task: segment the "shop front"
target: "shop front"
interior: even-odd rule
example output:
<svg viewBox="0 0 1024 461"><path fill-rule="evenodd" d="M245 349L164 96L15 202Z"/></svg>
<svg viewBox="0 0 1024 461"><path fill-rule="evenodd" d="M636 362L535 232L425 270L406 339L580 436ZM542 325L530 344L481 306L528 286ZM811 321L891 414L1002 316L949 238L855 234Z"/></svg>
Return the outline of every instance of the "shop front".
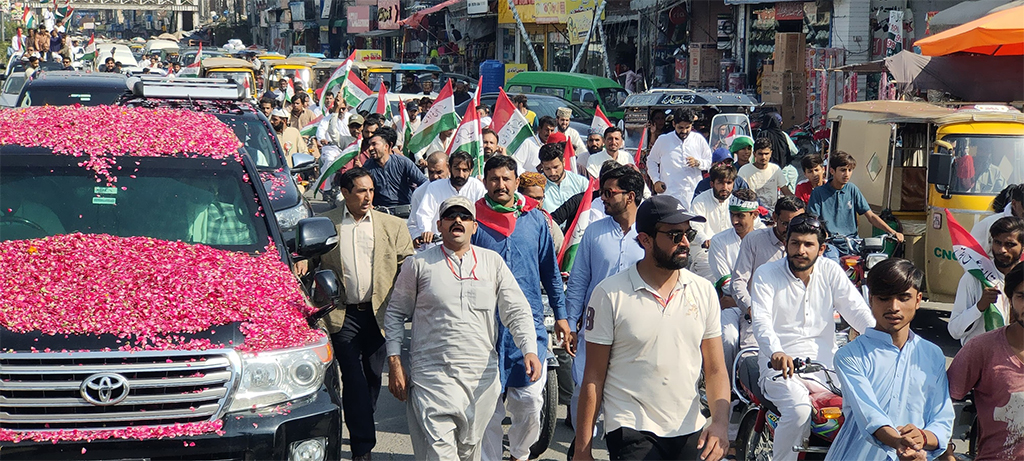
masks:
<svg viewBox="0 0 1024 461"><path fill-rule="evenodd" d="M528 70L569 71L580 46L584 43L591 28L594 12L598 5L597 0L513 0L517 12L540 65L538 69L513 13L506 1L498 1L497 58L507 64L525 64ZM604 48L598 37L591 37L588 52L577 72L601 75L605 73L603 61Z"/></svg>

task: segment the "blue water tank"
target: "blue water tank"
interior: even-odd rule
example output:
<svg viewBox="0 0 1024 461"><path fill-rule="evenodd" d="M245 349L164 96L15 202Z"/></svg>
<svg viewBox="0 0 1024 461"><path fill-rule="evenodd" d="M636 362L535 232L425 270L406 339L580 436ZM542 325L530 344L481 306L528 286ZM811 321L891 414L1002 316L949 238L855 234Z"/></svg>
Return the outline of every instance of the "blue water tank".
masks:
<svg viewBox="0 0 1024 461"><path fill-rule="evenodd" d="M498 92L499 88L503 87L505 75L505 67L502 62L495 60L486 60L480 64L480 75L482 75L481 94L488 93Z"/></svg>

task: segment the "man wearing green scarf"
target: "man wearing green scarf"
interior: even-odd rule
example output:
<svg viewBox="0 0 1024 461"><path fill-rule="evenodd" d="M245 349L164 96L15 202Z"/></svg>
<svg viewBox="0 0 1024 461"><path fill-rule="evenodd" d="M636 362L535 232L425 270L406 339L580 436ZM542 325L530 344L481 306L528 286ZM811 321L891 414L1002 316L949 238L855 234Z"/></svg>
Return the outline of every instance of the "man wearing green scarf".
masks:
<svg viewBox="0 0 1024 461"><path fill-rule="evenodd" d="M518 194L517 163L511 156L497 155L490 158L484 166L484 183L488 193L476 205L478 228L472 239L473 244L499 253L510 268L531 306L536 326L539 357L543 363L547 357L548 334L544 326L544 307L541 297L541 286L545 289L556 320L556 340L563 341L568 337L569 331L561 275L556 262L557 258L546 218L533 199ZM505 402L499 400L483 440L482 458L486 460L502 459L502 422L508 410L511 414L511 424L508 435L512 460L528 460L530 446L538 440L540 432L540 415L546 378L546 366L540 378L534 381L526 374L522 354L506 327L499 325L498 350L503 388L507 391Z"/></svg>

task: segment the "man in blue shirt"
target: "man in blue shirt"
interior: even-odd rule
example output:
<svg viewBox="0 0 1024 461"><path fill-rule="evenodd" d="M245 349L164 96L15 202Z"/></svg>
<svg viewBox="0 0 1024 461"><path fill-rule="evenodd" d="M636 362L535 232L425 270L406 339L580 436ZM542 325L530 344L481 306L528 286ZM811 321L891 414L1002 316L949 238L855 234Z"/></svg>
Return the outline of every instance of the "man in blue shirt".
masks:
<svg viewBox="0 0 1024 461"><path fill-rule="evenodd" d="M484 166L484 182L488 193L475 204L478 227L472 239L472 244L498 252L511 271L531 306L537 334L539 358L544 363L548 347L548 334L544 324L544 307L541 297L541 286L545 291L556 320L555 325L556 340L567 341L570 332L566 316L564 292L556 255L546 216L537 206L537 202L518 193L517 164L513 157L497 155L490 158ZM540 415L546 378L546 366L539 380L532 381L525 371L522 351L516 346L508 329L503 325L499 325L498 353L501 378L505 391L505 402L499 401L482 442L482 459L489 461L502 460L502 424L507 408L511 415L511 426L509 430L509 450L513 460L525 460L529 458L530 448L540 436Z"/></svg>
<svg viewBox="0 0 1024 461"><path fill-rule="evenodd" d="M826 461L858 459L887 460L920 459L920 454L930 460L944 453L951 434L954 413L945 372L945 356L940 348L913 333L910 326L923 297L921 287L924 273L907 260L891 258L877 264L868 275L867 282L871 294L869 302L877 324L836 353L834 361L843 390L843 411L845 422L827 455Z"/></svg>
<svg viewBox="0 0 1024 461"><path fill-rule="evenodd" d="M428 182L427 178L416 166L413 161L401 155L394 155L393 148L397 140L397 134L393 128L384 126L377 129L369 141L370 158L363 167L370 173L376 189L374 197L373 205L389 207L409 206L414 188Z"/></svg>
<svg viewBox="0 0 1024 461"><path fill-rule="evenodd" d="M832 179L812 191L806 212L817 216L823 220L828 230L830 239L837 237L857 237L857 215L864 215L873 226L894 235L898 241L903 242L904 238L903 234L895 231L888 224L872 211L866 199L855 184L850 183L857 161L848 153L838 150L829 158L829 169ZM844 241L835 247L842 254L849 254L856 250L848 248Z"/></svg>
<svg viewBox="0 0 1024 461"><path fill-rule="evenodd" d="M585 231L577 249L574 264L568 280L566 302L570 329L574 332L569 343L569 353L575 355L572 371L575 387L570 408L573 422L575 418L585 361L585 340L582 330L578 329L583 310L596 286L606 278L628 268L644 257L644 249L636 243L637 232L635 226L636 213L643 194L644 180L638 171L631 165L625 165L605 172L601 179L601 197L608 216L590 224Z"/></svg>

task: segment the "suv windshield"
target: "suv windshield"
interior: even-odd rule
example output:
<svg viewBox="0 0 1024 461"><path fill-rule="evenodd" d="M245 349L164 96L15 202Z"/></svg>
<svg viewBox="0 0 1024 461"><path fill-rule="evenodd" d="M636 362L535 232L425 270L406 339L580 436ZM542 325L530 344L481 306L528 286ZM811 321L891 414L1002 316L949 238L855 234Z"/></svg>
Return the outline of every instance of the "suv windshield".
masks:
<svg viewBox="0 0 1024 461"><path fill-rule="evenodd" d="M943 141L953 144L954 166L953 182L950 186L952 194L997 194L1008 185L1024 182L1024 136L968 135L957 134L944 137Z"/></svg>
<svg viewBox="0 0 1024 461"><path fill-rule="evenodd" d="M276 169L282 166L278 154L274 148L274 141L268 133L267 128L257 117L253 116L246 117L233 114L213 114L222 122L230 126L258 167Z"/></svg>
<svg viewBox="0 0 1024 461"><path fill-rule="evenodd" d="M93 171L77 165L82 159L65 155L31 154L24 148L16 146L0 146L4 166L0 173L0 210L0 240L14 240L77 232L121 236L145 236L171 241L205 244L221 249L254 253L264 250L269 238L265 221L259 217L259 200L251 183L243 181L244 170L232 160L174 157L116 157L116 164L123 167L114 188L98 183Z"/></svg>
<svg viewBox="0 0 1024 461"><path fill-rule="evenodd" d="M30 86L25 92L20 103L21 107L34 106L67 106L77 104L85 106L110 105L115 104L126 91L124 88L92 88L47 86L34 88Z"/></svg>
<svg viewBox="0 0 1024 461"><path fill-rule="evenodd" d="M622 110L621 105L629 94L624 90L619 88L601 88L597 90L604 105L605 112L615 112Z"/></svg>

